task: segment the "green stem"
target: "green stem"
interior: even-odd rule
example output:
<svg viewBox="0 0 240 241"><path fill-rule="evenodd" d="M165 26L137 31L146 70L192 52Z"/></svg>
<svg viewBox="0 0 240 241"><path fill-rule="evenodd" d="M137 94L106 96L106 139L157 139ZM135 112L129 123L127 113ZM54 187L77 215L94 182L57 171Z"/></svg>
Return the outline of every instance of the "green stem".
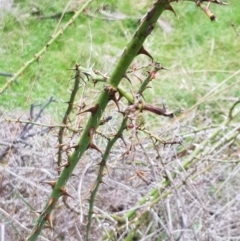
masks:
<svg viewBox="0 0 240 241"><path fill-rule="evenodd" d="M31 234L27 240L32 241L36 240L42 229L44 224L49 216L59 198L64 194L63 190L74 169L78 163L80 159L91 143L91 138L90 131L96 130L100 122L103 113L107 105L111 98L111 94L105 88L100 95L98 99L97 103L92 110L92 114L89 119L83 132L76 148L68 158L69 165L64 168L54 186L52 192L46 205L42 213L38 219L36 225L34 226ZM108 84L113 88L117 88L120 82L124 76L127 70L131 63L138 53L142 46L145 40L153 29L154 25L161 14L165 9L168 4L168 1L157 0L152 6L151 8L143 19L139 27L134 35L132 39L128 44L122 55L119 60L111 76L110 76Z"/></svg>
<svg viewBox="0 0 240 241"><path fill-rule="evenodd" d="M90 233L92 218L93 211L94 207L94 203L97 192L99 187L102 182L103 172L106 166L106 163L111 150L116 141L120 138L123 132L126 128L128 118L126 117L125 116L120 127L118 131L114 137L109 141L106 148L101 161L99 165L100 166L99 169L96 181L95 186L92 191L89 203L88 220L87 228L86 241L90 240Z"/></svg>
<svg viewBox="0 0 240 241"><path fill-rule="evenodd" d="M163 69L161 65L162 64L156 63L155 62L155 67L150 71L145 79L142 83L137 93L141 95L141 97L144 91L145 91L147 87L151 80L152 81L155 77L156 73L160 70Z"/></svg>
<svg viewBox="0 0 240 241"><path fill-rule="evenodd" d="M113 72L114 73L110 76L109 83L109 84L116 88L117 88L121 80L124 76L129 66L133 60L139 52L145 40L154 28L154 24L155 24L159 17L165 9L168 3L168 1L161 1L157 0L152 6L152 7L148 12L140 24L139 28L138 29L124 51L123 51L122 55L119 60L116 67Z"/></svg>
<svg viewBox="0 0 240 241"><path fill-rule="evenodd" d="M118 89L119 94L125 98L128 102L128 103L133 104L134 104L134 100L133 96L122 87L123 86L118 86L117 91Z"/></svg>
<svg viewBox="0 0 240 241"><path fill-rule="evenodd" d="M68 103L68 106L62 121L63 125L63 126L60 127L58 135L58 145L59 143L58 152L58 159L57 163L59 167L62 161L62 155L63 145L62 147L63 140L63 136L65 128L66 128L70 113L72 112L75 98L79 88L80 78L80 72L79 67L77 64L75 70L76 72L74 80L74 85L73 89L71 93L70 99Z"/></svg>

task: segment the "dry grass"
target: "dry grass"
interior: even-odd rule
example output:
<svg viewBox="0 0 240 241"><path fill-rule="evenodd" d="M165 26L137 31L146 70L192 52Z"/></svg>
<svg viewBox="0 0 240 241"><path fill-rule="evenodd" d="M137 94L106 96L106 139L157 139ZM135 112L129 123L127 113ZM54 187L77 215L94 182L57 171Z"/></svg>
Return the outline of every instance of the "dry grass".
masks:
<svg viewBox="0 0 240 241"><path fill-rule="evenodd" d="M136 137L131 130L126 131L125 136L126 146L120 139L111 153L105 173L104 182L99 190L95 204L91 240L102 240L104 235L112 230L112 237L106 240L123 240L134 226L134 222L144 216L135 234L135 240L178 240L205 240L238 240L240 236L239 209L239 184L238 180L239 140L226 141L217 148L210 150L213 146L239 124L234 123L221 133L213 143L209 139L209 143L202 151L211 150L205 155L198 155L198 160L189 168L184 170L182 163L201 142L209 137L216 127L207 116L203 116L201 120L197 120L189 116L188 120L158 130L155 134L159 137L165 137L181 140L186 149L179 145L154 145L148 135L140 134ZM27 138L25 144L15 144L1 163L1 193L0 197L1 209L1 219L5 229L5 240L21 240L29 233L36 217L33 211L41 210L51 189L41 182L55 180L57 176L56 151L56 131L53 130L43 136L36 135L32 138ZM87 219L88 199L95 180L101 155L93 150L88 151L74 173L67 186L68 192L73 198L68 197L58 203L52 215L53 229L44 229L41 240L84 240ZM12 143L25 124L17 123L6 123L5 118L13 116L18 119L22 114L10 115L6 113L1 113L1 140L5 143ZM115 215L123 216L133 208L137 208L137 215L134 220L121 225L114 220ZM136 204L154 188L161 190L159 199L151 197L141 205ZM171 174L176 174L172 180L170 185L163 188L163 180L168 176L171 180ZM106 135L110 135L113 131L111 123L102 130ZM106 141L98 136L95 141L102 148L106 145ZM53 122L48 115L40 120L44 124ZM194 128L196 120L202 122L201 131ZM35 126L30 132L35 133L43 128ZM1 147L1 154L5 147ZM26 115L20 118L26 119Z"/></svg>

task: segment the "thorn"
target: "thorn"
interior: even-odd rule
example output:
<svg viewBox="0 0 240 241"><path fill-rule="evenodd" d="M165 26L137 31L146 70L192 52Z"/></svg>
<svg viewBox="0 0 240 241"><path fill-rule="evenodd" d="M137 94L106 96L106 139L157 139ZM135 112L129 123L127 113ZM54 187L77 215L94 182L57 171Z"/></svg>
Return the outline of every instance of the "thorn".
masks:
<svg viewBox="0 0 240 241"><path fill-rule="evenodd" d="M151 58L152 62L154 61L153 58L146 49L142 46L137 55L143 54Z"/></svg>
<svg viewBox="0 0 240 241"><path fill-rule="evenodd" d="M123 142L125 145L126 147L127 145L127 144L123 136L123 135L122 133L119 137Z"/></svg>
<svg viewBox="0 0 240 241"><path fill-rule="evenodd" d="M60 148L64 146L68 144L65 143L61 143L63 144L57 144L59 145L55 146L56 150L58 148Z"/></svg>
<svg viewBox="0 0 240 241"><path fill-rule="evenodd" d="M82 72L86 77L89 82L89 77L91 77L91 75L90 74L86 72Z"/></svg>
<svg viewBox="0 0 240 241"><path fill-rule="evenodd" d="M91 127L88 132L89 137L90 139L89 144L89 148L95 149L96 150L102 154L101 150L94 144L93 143L93 136L95 132L95 127Z"/></svg>
<svg viewBox="0 0 240 241"><path fill-rule="evenodd" d="M50 228L52 229L52 227L53 227L51 218L50 214L48 214L45 216L45 220L49 223Z"/></svg>
<svg viewBox="0 0 240 241"><path fill-rule="evenodd" d="M43 181L39 183L47 184L51 186L53 189L55 187L56 181Z"/></svg>
<svg viewBox="0 0 240 241"><path fill-rule="evenodd" d="M52 205L54 204L55 200L53 197L51 197L48 202L47 208Z"/></svg>
<svg viewBox="0 0 240 241"><path fill-rule="evenodd" d="M67 151L68 151L68 150L73 148L76 149L80 146L77 144L76 145L70 146L69 146L64 150Z"/></svg>
<svg viewBox="0 0 240 241"><path fill-rule="evenodd" d="M60 166L54 169L57 171L60 172L62 171L62 167Z"/></svg>
<svg viewBox="0 0 240 241"><path fill-rule="evenodd" d="M67 196L73 198L71 199L75 199L66 191L66 187L61 187L60 190L62 196Z"/></svg>
<svg viewBox="0 0 240 241"><path fill-rule="evenodd" d="M62 168L60 167L67 167L65 168L69 167L70 163L71 162L67 161L65 162L58 167Z"/></svg>
<svg viewBox="0 0 240 241"><path fill-rule="evenodd" d="M42 212L40 211L32 211L35 215L39 217L40 216L42 215Z"/></svg>
<svg viewBox="0 0 240 241"><path fill-rule="evenodd" d="M90 145L88 146L92 149L96 149L95 150L101 153L101 156L103 154L99 148L94 144L93 143Z"/></svg>
<svg viewBox="0 0 240 241"><path fill-rule="evenodd" d="M126 112L122 111L118 111L118 113L123 114L121 115L126 116Z"/></svg>
<svg viewBox="0 0 240 241"><path fill-rule="evenodd" d="M114 93L113 97L112 95L110 99L116 104L116 105L118 109L118 111L120 111L120 107L119 106L117 98L116 100L116 96Z"/></svg>
<svg viewBox="0 0 240 241"><path fill-rule="evenodd" d="M92 116L93 115L97 112L98 108L98 104L96 104L96 105L90 108L83 111L81 111L76 115L79 115L87 112L91 112Z"/></svg>
<svg viewBox="0 0 240 241"><path fill-rule="evenodd" d="M165 10L168 10L174 13L175 16L177 16L176 13L170 4L167 5Z"/></svg>
<svg viewBox="0 0 240 241"><path fill-rule="evenodd" d="M105 186L109 186L106 182L102 181L101 182L101 183L107 185Z"/></svg>
<svg viewBox="0 0 240 241"><path fill-rule="evenodd" d="M119 96L117 100L118 101L120 101L123 96L123 94L122 96L119 92Z"/></svg>
<svg viewBox="0 0 240 241"><path fill-rule="evenodd" d="M132 84L131 79L130 81L129 77L125 74L122 76L127 79L130 83L131 84Z"/></svg>
<svg viewBox="0 0 240 241"><path fill-rule="evenodd" d="M78 177L78 175L77 175L73 173L72 172L71 177Z"/></svg>
<svg viewBox="0 0 240 241"><path fill-rule="evenodd" d="M105 85L104 88L104 90L108 93L109 97L109 99L114 101L114 102L117 106L117 107L120 112L120 108L118 104L118 101L115 94L116 94L117 90L117 89L109 85Z"/></svg>
<svg viewBox="0 0 240 241"><path fill-rule="evenodd" d="M143 94L141 94L141 96L145 102L145 98ZM145 89L146 91L147 88L151 88L150 86L148 87L148 85Z"/></svg>
<svg viewBox="0 0 240 241"><path fill-rule="evenodd" d="M134 75L140 82L141 84L143 82L141 78L134 74ZM149 75L149 71L145 71L148 73Z"/></svg>

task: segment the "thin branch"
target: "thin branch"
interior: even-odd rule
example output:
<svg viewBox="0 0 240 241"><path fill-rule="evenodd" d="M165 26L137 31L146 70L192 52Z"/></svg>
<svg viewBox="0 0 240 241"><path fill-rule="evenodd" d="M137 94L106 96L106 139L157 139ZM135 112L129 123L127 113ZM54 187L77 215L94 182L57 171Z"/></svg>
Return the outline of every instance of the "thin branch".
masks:
<svg viewBox="0 0 240 241"><path fill-rule="evenodd" d="M67 125L68 121L70 117L70 113L71 113L73 109L74 101L76 97L79 87L81 75L81 73L79 69L79 65L76 64L75 68L74 70L76 71L74 79L74 84L73 88L71 92L70 100L68 102L68 106L64 115L62 123L64 124L60 127L58 135L58 142L59 146L58 151L58 159L57 163L59 167L62 161L62 157L63 145L62 147L63 141L63 137L64 131Z"/></svg>
<svg viewBox="0 0 240 241"><path fill-rule="evenodd" d="M95 198L100 185L102 183L104 168L105 170L108 157L113 146L118 139L122 136L123 132L126 128L128 118L126 116L123 120L119 129L115 135L108 143L104 153L103 154L101 162L99 164L99 168L95 184L93 189L91 192L91 196L89 202L88 220L86 237L86 241L89 241L90 239L90 232L92 220L92 216L93 212Z"/></svg>

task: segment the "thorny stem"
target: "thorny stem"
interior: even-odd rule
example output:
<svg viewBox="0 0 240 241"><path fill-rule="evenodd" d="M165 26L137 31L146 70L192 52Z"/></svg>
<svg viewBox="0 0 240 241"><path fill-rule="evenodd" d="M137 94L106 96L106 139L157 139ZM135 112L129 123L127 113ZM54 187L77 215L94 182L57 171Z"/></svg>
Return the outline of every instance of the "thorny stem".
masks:
<svg viewBox="0 0 240 241"><path fill-rule="evenodd" d="M122 134L126 127L128 118L126 116L123 120L121 125L116 135L109 141L102 158L102 160L99 165L100 166L95 184L94 188L91 192L91 194L89 202L88 221L87 226L86 241L90 240L90 236L92 217L94 207L94 203L97 192L102 180L104 168L106 167L106 162L112 148L114 144L117 140ZM157 63L156 65L152 71L150 72L145 80L141 85L139 89L138 94L142 94L142 93L146 88L150 81L154 78L157 71L161 69ZM134 100L133 96L124 90L123 87L119 86L117 87L119 94L123 96L127 99L129 104L134 104ZM135 230L141 223L142 222L137 222Z"/></svg>
<svg viewBox="0 0 240 241"><path fill-rule="evenodd" d="M128 118L126 117L125 116L118 131L115 135L108 143L104 153L101 161L99 164L99 169L95 185L92 191L91 190L91 195L89 203L88 220L87 228L86 241L90 240L90 233L92 218L93 211L94 207L94 203L97 192L99 187L102 182L103 174L104 168L105 170L107 160L111 150L116 141L120 138L124 130L126 129L127 123Z"/></svg>
<svg viewBox="0 0 240 241"><path fill-rule="evenodd" d="M162 64L157 63L156 62L154 67L143 82L137 93L142 96L143 92L145 91L148 86L149 82L153 80L154 79L156 74L159 70L163 69L164 68L160 65Z"/></svg>
<svg viewBox="0 0 240 241"><path fill-rule="evenodd" d="M51 194L47 203L44 208L42 213L38 219L36 224L33 228L32 232L27 240L32 241L36 240L42 229L45 222L49 220L50 214L59 198L64 195L63 190L75 167L86 150L93 145L91 138L100 123L102 115L108 103L111 99L111 93L104 89L101 93L98 99L97 103L92 110L92 114L89 119L81 136L76 148L68 158L69 165L64 168L56 182L54 186ZM151 8L143 19L135 34L127 46L119 60L112 74L109 79L108 85L112 88L117 88L120 82L126 73L129 66L141 48L145 40L154 28L154 25L161 14L166 8L168 4L168 1L162 1L158 0L153 4Z"/></svg>
<svg viewBox="0 0 240 241"><path fill-rule="evenodd" d="M72 112L75 98L78 90L79 89L80 77L81 77L80 74L79 65L76 64L75 69L76 73L75 73L73 90L72 90L69 102L68 101L68 106L62 121L63 125L63 126L60 127L58 135L58 145L59 143L58 152L58 159L57 163L59 167L62 161L62 155L63 145L62 147L63 141L63 137L64 131L68 122L70 113Z"/></svg>
<svg viewBox="0 0 240 241"><path fill-rule="evenodd" d="M91 195L89 203L90 203L89 207L88 218L87 230L86 239L88 241L90 237L90 231L93 211L95 198L100 184L101 184L103 175L104 168L106 167L106 162L112 148L114 144L117 140L122 134L126 127L128 118L126 116L123 120L121 125L116 135L109 141L104 153L103 156L102 160L99 165L100 166L97 177L95 185L92 191L91 190ZM150 81L154 78L155 78L155 75L158 70L162 69L158 63L157 62L154 68L148 75L141 85L138 91L138 94L142 94L142 93L146 88ZM134 100L133 96L124 90L122 86L118 86L118 92L127 99L129 104L134 104ZM139 222L137 226L136 224L136 229L140 224Z"/></svg>

